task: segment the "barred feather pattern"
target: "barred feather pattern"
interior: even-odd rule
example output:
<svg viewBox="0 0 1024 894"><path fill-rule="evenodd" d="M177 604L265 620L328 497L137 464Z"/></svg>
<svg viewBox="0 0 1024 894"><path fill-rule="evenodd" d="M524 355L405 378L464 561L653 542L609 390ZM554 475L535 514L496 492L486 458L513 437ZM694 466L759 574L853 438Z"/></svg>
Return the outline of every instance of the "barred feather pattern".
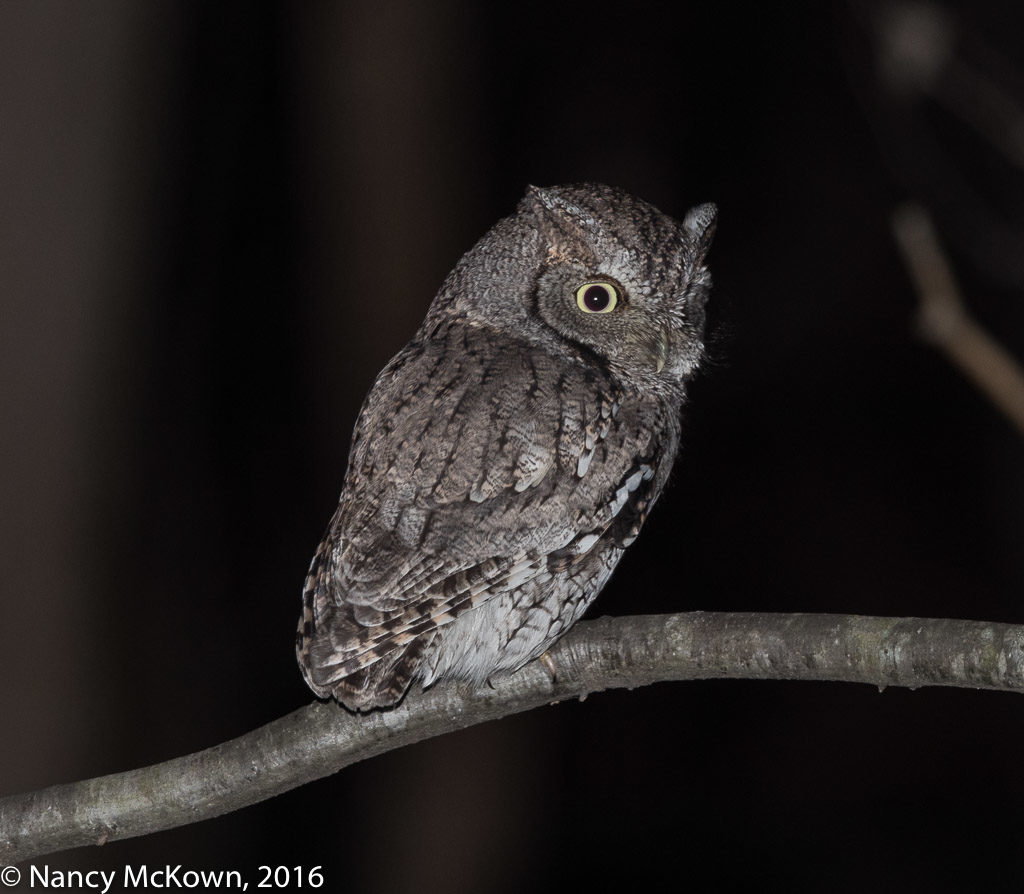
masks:
<svg viewBox="0 0 1024 894"><path fill-rule="evenodd" d="M684 384L699 360L707 279L700 242L714 218L695 234L632 197L624 211L607 187L588 186L530 193L515 215L496 226L451 273L415 338L383 370L367 397L356 425L341 500L306 576L296 650L305 680L319 697L333 697L354 711L395 705L414 681L426 686L454 678L479 684L500 671L514 671L546 651L580 617L606 583L625 549L636 537L665 484L678 448ZM643 331L620 330L613 342L636 344L635 357L624 359L586 334L558 332L561 317L544 302L566 299L562 289L544 283L568 264L571 282L600 275L621 289ZM658 238L637 249L635 230L644 223L664 241L662 270L650 259ZM602 265L598 257L609 241L643 258L644 282L636 282L637 259L624 250Z"/></svg>

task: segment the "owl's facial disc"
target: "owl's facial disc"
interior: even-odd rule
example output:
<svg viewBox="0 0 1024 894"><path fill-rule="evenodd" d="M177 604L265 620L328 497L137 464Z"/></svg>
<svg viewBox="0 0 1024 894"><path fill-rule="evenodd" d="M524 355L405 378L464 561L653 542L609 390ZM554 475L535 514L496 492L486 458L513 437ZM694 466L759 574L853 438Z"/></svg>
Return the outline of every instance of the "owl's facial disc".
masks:
<svg viewBox="0 0 1024 894"><path fill-rule="evenodd" d="M619 301L622 293L618 286L608 281L595 280L583 283L575 291L576 306L584 314L589 316L611 314L618 309L625 313L629 310ZM640 336L626 334L625 343L642 356L648 358L656 374L660 374L665 366L669 351L669 333L665 327L653 321L644 319L651 324ZM612 331L610 345L613 346L620 338L621 332Z"/></svg>
<svg viewBox="0 0 1024 894"><path fill-rule="evenodd" d="M595 280L582 283L575 291L576 306L583 314L590 316L611 314L617 310L625 315L634 314L626 323L624 330L617 326L610 332L609 353L613 355L619 352L615 349L627 348L629 353L639 356L646 365L654 369L656 375L662 372L669 357L670 341L668 328L650 315L636 308L630 309L622 300L623 294L620 287L608 281Z"/></svg>

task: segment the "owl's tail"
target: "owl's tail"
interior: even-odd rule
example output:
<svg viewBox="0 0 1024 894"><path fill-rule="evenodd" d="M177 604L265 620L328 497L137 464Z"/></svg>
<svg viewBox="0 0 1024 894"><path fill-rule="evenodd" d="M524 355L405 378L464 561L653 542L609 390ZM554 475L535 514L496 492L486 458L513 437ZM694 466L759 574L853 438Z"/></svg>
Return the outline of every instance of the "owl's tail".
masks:
<svg viewBox="0 0 1024 894"><path fill-rule="evenodd" d="M339 661L339 656L351 651L352 644L367 638L370 630L356 619L351 606L334 598L330 589L330 543L326 538L314 556L303 589L303 607L296 638L296 654L303 678L319 698L333 697L351 711L364 711L396 705L408 689L421 663L422 656L433 640L433 634L420 634L400 644L394 643L382 654L369 650L352 659Z"/></svg>

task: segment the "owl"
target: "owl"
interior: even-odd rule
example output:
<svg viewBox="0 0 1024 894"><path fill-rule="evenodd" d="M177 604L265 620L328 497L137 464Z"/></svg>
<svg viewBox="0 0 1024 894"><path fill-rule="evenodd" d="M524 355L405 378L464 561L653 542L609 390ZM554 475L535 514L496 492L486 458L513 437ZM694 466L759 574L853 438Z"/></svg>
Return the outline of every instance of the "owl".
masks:
<svg viewBox="0 0 1024 894"><path fill-rule="evenodd" d="M528 190L514 214L500 221L465 255L447 277L414 338L382 370L366 398L356 423L340 502L308 571L297 638L297 655L305 680L319 698L333 697L352 711L395 706L414 681L425 687L449 679L478 684L541 656L576 622L605 585L626 548L634 541L665 485L678 449L686 386L702 358L705 303L711 280L704 262L716 221L715 205L692 208L681 224L621 190L595 183Z"/></svg>

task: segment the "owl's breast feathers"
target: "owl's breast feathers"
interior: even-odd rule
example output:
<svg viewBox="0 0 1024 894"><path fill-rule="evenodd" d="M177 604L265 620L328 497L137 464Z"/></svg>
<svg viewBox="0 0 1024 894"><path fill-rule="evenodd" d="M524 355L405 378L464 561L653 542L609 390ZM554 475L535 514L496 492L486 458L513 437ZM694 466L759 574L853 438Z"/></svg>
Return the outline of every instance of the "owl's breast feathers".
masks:
<svg viewBox="0 0 1024 894"><path fill-rule="evenodd" d="M601 554L624 548L636 535L666 480L678 445L679 407L618 388L599 368L550 353L483 326L454 321L425 341L413 342L384 369L367 398L357 424L342 499L308 574L298 638L300 663L309 685L321 696L333 694L352 709L394 704L416 676L428 677L420 666L435 636L470 609L541 576L551 577Z"/></svg>

